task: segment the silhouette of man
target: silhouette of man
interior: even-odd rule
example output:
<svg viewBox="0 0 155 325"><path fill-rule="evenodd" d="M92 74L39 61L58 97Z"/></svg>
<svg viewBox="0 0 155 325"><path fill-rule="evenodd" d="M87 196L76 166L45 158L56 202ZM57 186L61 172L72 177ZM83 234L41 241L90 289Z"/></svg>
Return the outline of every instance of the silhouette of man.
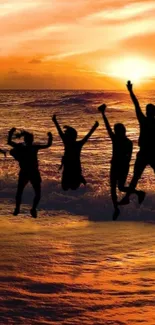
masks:
<svg viewBox="0 0 155 325"><path fill-rule="evenodd" d="M41 197L41 178L40 173L38 167L38 160L37 155L39 150L49 148L52 144L52 135L49 131L48 136L48 140L47 144L43 145L38 144L33 144L33 134L26 131L22 131L22 132L16 135L16 138L24 137L24 143L17 143L12 141L12 137L17 128L13 128L9 131L8 140L8 144L14 148L9 152L19 163L20 168L16 198L16 206L13 214L18 215L20 211L20 208L23 190L28 182L32 184L35 194L32 208L30 212L33 218L37 218L37 213L36 209Z"/></svg>
<svg viewBox="0 0 155 325"><path fill-rule="evenodd" d="M127 138L125 126L121 123L116 123L114 126L114 133L105 114L106 105L104 104L100 106L99 106L98 110L102 113L102 115L107 131L112 142L112 156L110 172L110 180L111 194L112 200L115 210L113 216L113 220L116 220L120 213L120 211L118 208L117 194L116 191L118 185L118 189L122 192L127 192L128 188L125 185L129 170L131 157L132 155L132 150L133 146L131 140ZM133 191L138 195L140 194L139 191L135 190Z"/></svg>
<svg viewBox="0 0 155 325"><path fill-rule="evenodd" d="M135 109L140 128L140 134L138 144L140 148L140 149L137 155L134 167L134 174L132 179L128 190L124 198L120 201L120 205L128 204L129 202L129 197L130 195L136 187L137 184L143 172L147 165L150 165L153 169L155 172L155 148L154 150L155 143L154 145L155 137L155 106L152 104L147 104L146 107L146 117L143 113L140 106L138 101L134 93L133 92L133 88L132 84L129 80L127 83L127 88L129 92L134 105L135 105ZM143 194L139 203L142 203L145 197L145 192L140 191L143 193Z"/></svg>
<svg viewBox="0 0 155 325"><path fill-rule="evenodd" d="M64 155L62 158L62 163L60 169L63 168L62 179L61 183L62 185L62 189L66 191L66 190L70 189L75 190L79 187L81 183L86 184L86 180L84 178L82 174L82 171L80 157L81 151L83 146L99 125L97 121L88 133L82 140L78 141L76 141L77 137L77 131L73 128L69 126L64 126L65 132L63 132L56 118L56 115L53 115L52 119L62 140L64 144L64 148L65 150Z"/></svg>

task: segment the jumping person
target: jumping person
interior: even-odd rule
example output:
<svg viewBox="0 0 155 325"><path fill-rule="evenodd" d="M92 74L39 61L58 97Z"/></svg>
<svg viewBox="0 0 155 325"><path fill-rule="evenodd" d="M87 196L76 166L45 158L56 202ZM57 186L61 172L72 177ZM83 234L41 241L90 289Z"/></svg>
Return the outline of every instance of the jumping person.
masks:
<svg viewBox="0 0 155 325"><path fill-rule="evenodd" d="M56 118L56 115L53 115L52 119L62 140L64 144L64 148L65 150L64 155L62 158L62 163L60 168L63 168L62 178L62 182L61 182L63 191L64 190L66 190L70 189L75 190L79 187L81 183L86 184L86 180L84 178L82 174L82 171L80 157L81 151L83 146L99 125L97 121L88 133L82 140L78 141L76 140L77 138L77 131L73 128L69 126L64 126L65 131L63 132Z"/></svg>
<svg viewBox="0 0 155 325"><path fill-rule="evenodd" d="M116 123L114 126L114 133L105 114L106 105L104 104L100 106L99 106L98 110L102 113L102 115L107 131L112 142L112 156L110 172L110 180L111 194L112 200L114 207L115 210L113 216L113 220L116 220L120 213L120 211L118 207L117 194L117 187L118 185L118 189L122 192L127 192L128 189L125 185L129 170L131 157L132 155L132 149L133 147L132 142L126 135L126 130L125 126L121 123ZM140 192L136 190L133 191L139 196Z"/></svg>
<svg viewBox="0 0 155 325"><path fill-rule="evenodd" d="M32 184L35 194L32 208L30 212L33 218L37 218L37 213L36 209L41 197L41 178L38 166L38 160L37 155L39 150L49 148L52 144L52 134L48 131L48 140L47 144L43 145L39 144L39 145L33 143L33 134L26 131L22 131L16 135L16 138L24 137L24 143L17 143L11 140L17 128L12 128L9 132L8 139L8 144L14 148L10 150L10 154L19 162L20 169L16 197L16 206L13 214L16 216L20 213L20 208L23 190L28 182Z"/></svg>
<svg viewBox="0 0 155 325"><path fill-rule="evenodd" d="M127 88L130 94L130 96L135 107L135 109L140 128L140 134L138 144L140 148L139 152L138 152L134 167L134 174L132 179L128 190L125 196L120 202L119 204L122 205L128 204L130 195L136 187L139 180L143 172L147 165L150 165L153 169L155 173L155 117L155 105L151 104L147 104L146 107L146 117L143 113L140 106L138 101L133 91L133 86L132 84L129 80L127 83ZM143 195L140 202L141 204L145 197L145 192L143 192Z"/></svg>

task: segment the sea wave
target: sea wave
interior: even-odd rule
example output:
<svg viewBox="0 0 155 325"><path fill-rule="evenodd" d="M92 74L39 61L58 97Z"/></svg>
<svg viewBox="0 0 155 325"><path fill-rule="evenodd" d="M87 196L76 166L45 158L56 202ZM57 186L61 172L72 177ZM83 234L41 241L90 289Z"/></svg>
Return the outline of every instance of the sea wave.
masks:
<svg viewBox="0 0 155 325"><path fill-rule="evenodd" d="M42 184L42 196L40 204L38 209L48 211L52 215L53 212L57 211L58 213L62 213L87 217L91 221L111 221L114 210L110 195L110 189L105 189L103 193L96 193L91 185L87 185L86 187L82 187L75 191L70 190L66 192L61 189L61 185L55 180L52 181L44 180ZM155 223L155 194L151 192L148 192L142 205L139 205L137 201L137 197L134 195L131 196L131 201L129 205L120 207L120 215L118 219L120 221L141 221L146 222ZM2 204L1 211L1 215L6 214L5 208L8 207L7 213L12 214L12 204L14 200L16 192L16 181L5 184L2 180L1 184L0 201ZM33 191L32 187L29 185L24 189L23 200L23 206L30 207L32 203ZM4 207L3 202L9 202L5 205L4 212L2 207ZM21 205L21 213L25 211L23 208L23 211Z"/></svg>
<svg viewBox="0 0 155 325"><path fill-rule="evenodd" d="M123 99L124 99L124 93L115 94L111 92L105 92L107 93L101 92L91 92L75 93L74 91L74 94L69 94L61 96L62 97L56 100L52 98L36 99L32 101L27 101L22 104L22 105L32 107L46 107L74 105L79 105L83 106L102 103L104 101L108 99L114 101L115 98L115 105L116 105L121 102L119 101Z"/></svg>

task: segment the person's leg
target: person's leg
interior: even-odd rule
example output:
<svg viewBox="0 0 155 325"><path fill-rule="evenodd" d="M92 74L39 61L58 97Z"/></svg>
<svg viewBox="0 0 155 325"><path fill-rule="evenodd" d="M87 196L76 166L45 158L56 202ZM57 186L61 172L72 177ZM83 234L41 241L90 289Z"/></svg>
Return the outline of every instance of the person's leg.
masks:
<svg viewBox="0 0 155 325"><path fill-rule="evenodd" d="M115 167L112 163L110 171L110 182L111 196L115 211L114 212L113 216L113 220L116 220L120 212L120 210L118 208L117 196L116 189L117 181L116 166Z"/></svg>
<svg viewBox="0 0 155 325"><path fill-rule="evenodd" d="M25 187L28 182L28 179L24 173L20 172L19 174L18 185L16 195L16 206L13 214L16 215L18 215L20 211L21 200L22 198L23 191Z"/></svg>
<svg viewBox="0 0 155 325"><path fill-rule="evenodd" d="M123 192L127 193L129 190L129 186L125 186L126 181L128 174L129 168L129 164L127 168L127 165L126 167L121 169L120 171L118 183L118 189L122 192ZM145 197L145 192L140 190L135 190L137 189L133 188L132 193L135 193L138 197L138 201L140 205L143 201ZM129 203L129 200L128 201Z"/></svg>
<svg viewBox="0 0 155 325"><path fill-rule="evenodd" d="M32 208L35 209L36 209L40 201L41 197L41 183L38 183L34 184L33 182L33 187L35 192L35 196L33 201L33 205Z"/></svg>
<svg viewBox="0 0 155 325"><path fill-rule="evenodd" d="M31 214L34 218L37 218L37 213L36 209L40 201L41 195L41 178L39 172L38 175L36 175L34 179L31 179L31 183L33 187L35 193L35 197L34 197L32 209L30 210Z"/></svg>
<svg viewBox="0 0 155 325"><path fill-rule="evenodd" d="M70 182L70 187L72 190L76 190L80 187L81 183L85 185L86 185L86 182L83 176L84 175L78 174L73 174Z"/></svg>
<svg viewBox="0 0 155 325"><path fill-rule="evenodd" d="M116 191L117 179L116 170L115 166L111 165L110 174L110 184L111 196L114 207L115 209L117 206L117 196Z"/></svg>
<svg viewBox="0 0 155 325"><path fill-rule="evenodd" d="M61 182L62 189L65 191L69 190L70 186L70 176L69 172L67 168L64 169L66 170L63 170Z"/></svg>
<svg viewBox="0 0 155 325"><path fill-rule="evenodd" d="M118 187L119 191L123 192L127 192L128 191L128 187L126 186L125 185L129 170L129 165L128 163L124 163L124 165L120 165L119 167L118 176Z"/></svg>
<svg viewBox="0 0 155 325"><path fill-rule="evenodd" d="M128 163L123 166L120 166L120 169L118 179L118 187L119 191L124 192L124 193L128 192L129 188L129 186L125 186L126 181L128 176L129 169L129 165ZM140 191L133 189L133 193L137 194L138 196Z"/></svg>
<svg viewBox="0 0 155 325"><path fill-rule="evenodd" d="M138 181L140 178L144 170L147 165L147 163L145 157L139 152L137 155L136 161L134 167L134 174L130 184L126 192L126 194L124 198L118 203L121 205L128 204L129 202L129 197L131 193L135 193L135 189L137 185ZM145 196L145 193L142 191L138 191L141 192L137 195L139 195L139 202L140 204L143 200ZM140 193L143 194L143 199L141 198Z"/></svg>

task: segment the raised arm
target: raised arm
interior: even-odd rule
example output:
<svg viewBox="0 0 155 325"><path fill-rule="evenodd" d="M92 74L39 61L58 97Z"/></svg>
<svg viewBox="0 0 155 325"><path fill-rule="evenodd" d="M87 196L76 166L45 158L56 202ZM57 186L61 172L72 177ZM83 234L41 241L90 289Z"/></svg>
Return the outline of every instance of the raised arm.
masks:
<svg viewBox="0 0 155 325"><path fill-rule="evenodd" d="M99 125L100 124L96 121L91 129L81 141L82 144L85 144L88 140L89 138L93 133Z"/></svg>
<svg viewBox="0 0 155 325"><path fill-rule="evenodd" d="M103 119L108 133L111 139L113 139L113 136L114 134L111 127L109 122L105 114L106 105L104 104L100 106L99 105L98 109L102 114Z"/></svg>
<svg viewBox="0 0 155 325"><path fill-rule="evenodd" d="M12 146L13 147L17 146L17 143L13 141L12 142L12 137L14 133L16 130L17 129L13 127L9 132L8 135L8 145Z"/></svg>
<svg viewBox="0 0 155 325"><path fill-rule="evenodd" d="M138 101L134 93L132 88L133 86L131 82L129 80L127 83L127 88L130 94L130 96L135 107L137 118L140 123L145 117L145 116L142 111Z"/></svg>
<svg viewBox="0 0 155 325"><path fill-rule="evenodd" d="M56 118L56 115L53 115L52 120L54 123L60 136L63 141L64 138L64 134Z"/></svg>
<svg viewBox="0 0 155 325"><path fill-rule="evenodd" d="M38 150L43 149L49 148L52 144L53 136L52 138L52 133L50 132L47 133L48 137L48 141L47 144L43 145L37 145Z"/></svg>

